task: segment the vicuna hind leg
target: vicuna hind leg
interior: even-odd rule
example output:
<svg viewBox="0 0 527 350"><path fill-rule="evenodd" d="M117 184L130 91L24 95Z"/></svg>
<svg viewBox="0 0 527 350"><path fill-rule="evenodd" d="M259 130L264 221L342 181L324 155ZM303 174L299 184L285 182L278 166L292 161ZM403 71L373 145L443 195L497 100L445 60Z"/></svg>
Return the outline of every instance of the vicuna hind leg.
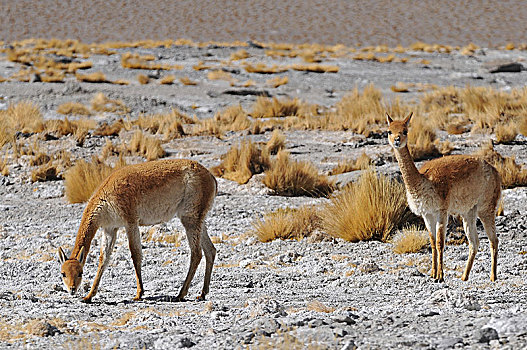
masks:
<svg viewBox="0 0 527 350"><path fill-rule="evenodd" d="M477 252L479 248L479 239L477 230L476 225L476 206L467 213L468 214L463 215L463 225L465 233L469 243L469 254L465 269L463 273L461 278L463 281L467 281Z"/></svg>
<svg viewBox="0 0 527 350"><path fill-rule="evenodd" d="M209 293L209 289L211 276L214 262L216 254L216 250L207 232L206 224L203 224L201 235L201 247L205 256L206 260L206 265L204 282L203 289L201 294L198 298L198 300L205 300L205 296Z"/></svg>
<svg viewBox="0 0 527 350"><path fill-rule="evenodd" d="M178 301L183 301L188 292L189 287L201 260L202 256L201 243L201 239L203 219L198 217L181 216L181 221L185 229L191 253L189 269L182 287L177 298Z"/></svg>
<svg viewBox="0 0 527 350"><path fill-rule="evenodd" d="M139 229L136 224L130 224L126 229L131 255L135 271L136 276L137 288L137 293L133 300L140 300L144 292L141 272L142 256L141 237Z"/></svg>
<svg viewBox="0 0 527 350"><path fill-rule="evenodd" d="M445 245L446 229L448 218L448 213L444 211L440 213L436 231L436 239L437 261L437 270L435 280L437 282L444 282L444 251Z"/></svg>
<svg viewBox="0 0 527 350"><path fill-rule="evenodd" d="M113 228L109 229L104 229L101 241L101 246L99 259L99 263L96 275L92 286L87 296L82 299L86 302L90 302L92 298L96 295L101 278L110 261L110 257L113 251L115 245L117 228Z"/></svg>
<svg viewBox="0 0 527 350"><path fill-rule="evenodd" d="M495 218L495 214L493 210L492 212L485 215L480 215L480 219L482 222L486 233L489 239L490 248L491 252L491 267L490 280L494 282L497 277L497 270L498 248L498 239L496 233Z"/></svg>

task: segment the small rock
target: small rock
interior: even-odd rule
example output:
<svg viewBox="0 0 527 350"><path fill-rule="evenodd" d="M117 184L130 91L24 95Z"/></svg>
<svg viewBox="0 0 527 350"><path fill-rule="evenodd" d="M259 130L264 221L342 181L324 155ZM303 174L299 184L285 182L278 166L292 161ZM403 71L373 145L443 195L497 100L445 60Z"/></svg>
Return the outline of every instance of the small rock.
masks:
<svg viewBox="0 0 527 350"><path fill-rule="evenodd" d="M350 316L346 315L334 315L332 318L333 321L337 323L346 323L347 325L351 325L356 323Z"/></svg>
<svg viewBox="0 0 527 350"><path fill-rule="evenodd" d="M324 324L323 320L319 319L313 319L308 323L308 327L312 328L316 328L322 326Z"/></svg>
<svg viewBox="0 0 527 350"><path fill-rule="evenodd" d="M524 68L522 64L518 62L495 61L494 61L490 61L492 62L488 62L483 66L491 73L512 72L520 72L525 69Z"/></svg>
<svg viewBox="0 0 527 350"><path fill-rule="evenodd" d="M353 341L354 340L350 340L346 342L341 349L342 350L355 350L357 347Z"/></svg>
<svg viewBox="0 0 527 350"><path fill-rule="evenodd" d="M475 340L479 343L489 343L489 341L494 340L499 338L498 333L494 328L486 327L481 329L477 330L474 336Z"/></svg>
<svg viewBox="0 0 527 350"><path fill-rule="evenodd" d="M453 348L458 344L463 344L463 339L461 338L449 338L441 340L437 345L437 348L442 349L448 349Z"/></svg>
<svg viewBox="0 0 527 350"><path fill-rule="evenodd" d="M31 334L36 336L43 337L52 336L60 332L59 331L58 329L47 322L43 320L34 320L29 322L28 326L28 330Z"/></svg>
<svg viewBox="0 0 527 350"><path fill-rule="evenodd" d="M349 333L342 327L335 327L333 331L335 336L338 338L341 338L347 335Z"/></svg>
<svg viewBox="0 0 527 350"><path fill-rule="evenodd" d="M186 337L185 337L180 340L179 348L189 348L194 346L195 345L196 345L190 338Z"/></svg>

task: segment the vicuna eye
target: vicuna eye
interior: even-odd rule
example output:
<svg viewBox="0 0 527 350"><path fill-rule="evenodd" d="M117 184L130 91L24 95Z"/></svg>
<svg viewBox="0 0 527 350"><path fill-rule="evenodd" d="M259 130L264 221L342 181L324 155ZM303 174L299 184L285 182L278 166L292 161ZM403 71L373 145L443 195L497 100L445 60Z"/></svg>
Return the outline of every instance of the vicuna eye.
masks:
<svg viewBox="0 0 527 350"><path fill-rule="evenodd" d="M82 277L82 273L83 272L79 273L78 277L81 278Z"/></svg>
<svg viewBox="0 0 527 350"><path fill-rule="evenodd" d="M60 273L63 275L61 276L65 278L66 276L65 272Z"/></svg>
<svg viewBox="0 0 527 350"><path fill-rule="evenodd" d="M402 132L404 133L402 134L406 136L408 132L409 131L405 130Z"/></svg>

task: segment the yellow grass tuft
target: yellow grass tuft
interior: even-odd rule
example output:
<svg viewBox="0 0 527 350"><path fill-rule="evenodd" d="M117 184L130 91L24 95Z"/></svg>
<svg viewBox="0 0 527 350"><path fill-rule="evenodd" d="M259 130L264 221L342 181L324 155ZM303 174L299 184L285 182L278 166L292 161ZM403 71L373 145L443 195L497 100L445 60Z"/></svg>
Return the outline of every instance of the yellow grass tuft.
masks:
<svg viewBox="0 0 527 350"><path fill-rule="evenodd" d="M405 228L396 235L393 240L393 251L397 254L416 253L421 251L427 247L429 243L428 231L421 230L415 226L411 226L406 228Z"/></svg>
<svg viewBox="0 0 527 350"><path fill-rule="evenodd" d="M414 160L417 160L440 156L441 154L436 146L436 134L432 126L428 124L425 118L421 117L416 117L411 120L412 125L408 134L408 147Z"/></svg>
<svg viewBox="0 0 527 350"><path fill-rule="evenodd" d="M263 183L277 195L288 196L312 196L314 197L327 196L336 189L334 182L328 179L326 175L319 174L318 170L311 162L297 161L292 161L288 153L284 151L280 151L272 162L268 171L266 171Z"/></svg>
<svg viewBox="0 0 527 350"><path fill-rule="evenodd" d="M77 80L82 82L95 83L106 83L110 82L102 72L93 72L95 73L87 74L83 74L77 73L76 76Z"/></svg>
<svg viewBox="0 0 527 350"><path fill-rule="evenodd" d="M324 313L331 313L335 311L335 308L331 307L328 306L317 300L311 300L307 305L307 310Z"/></svg>
<svg viewBox="0 0 527 350"><path fill-rule="evenodd" d="M285 149L285 136L279 129L275 129L272 134L271 137L267 143L266 146L267 151L272 155L276 154L283 149Z"/></svg>
<svg viewBox="0 0 527 350"><path fill-rule="evenodd" d="M108 112L112 113L125 114L129 112L129 110L122 101L118 100L112 100L107 97L102 93L97 93L91 101L91 110L98 112Z"/></svg>
<svg viewBox="0 0 527 350"><path fill-rule="evenodd" d="M124 161L119 162L114 168L101 162L95 158L93 158L91 163L81 159L76 162L74 166L69 169L65 174L65 191L66 199L71 203L79 203L86 202L103 180L109 176L113 170L125 166Z"/></svg>
<svg viewBox="0 0 527 350"><path fill-rule="evenodd" d="M299 71L303 71L319 73L336 73L340 70L338 66L331 65L311 64L294 64L290 66L291 69Z"/></svg>
<svg viewBox="0 0 527 350"><path fill-rule="evenodd" d="M266 83L266 84L275 88L279 87L279 86L287 84L289 81L288 77L286 76L280 77L278 76L267 80Z"/></svg>
<svg viewBox="0 0 527 350"><path fill-rule="evenodd" d="M173 84L176 78L174 75L166 75L168 76L164 76L159 82L164 85L169 85Z"/></svg>
<svg viewBox="0 0 527 350"><path fill-rule="evenodd" d="M134 123L136 125L142 130L146 130L154 134L164 135L165 139L179 138L185 135L182 123L194 122L189 117L175 109L173 109L170 113L164 114L144 115L140 115Z"/></svg>
<svg viewBox="0 0 527 350"><path fill-rule="evenodd" d="M47 163L46 163L35 169L31 172L31 181L34 182L41 182L59 180L60 176L58 175L58 171L56 166L51 161Z"/></svg>
<svg viewBox="0 0 527 350"><path fill-rule="evenodd" d="M504 157L494 149L491 141L481 147L475 154L482 157L497 169L501 177L502 185L503 188L510 188L527 186L527 170L521 165L516 163L514 157Z"/></svg>
<svg viewBox="0 0 527 350"><path fill-rule="evenodd" d="M286 67L283 67L275 65L269 67L263 63L258 63L254 65L247 63L244 65L244 69L249 73L271 74L280 73L287 71L290 68Z"/></svg>
<svg viewBox="0 0 527 350"><path fill-rule="evenodd" d="M80 103L72 102L69 102L62 104L57 107L57 113L65 115L76 115L89 116L92 114L89 108L84 105Z"/></svg>
<svg viewBox="0 0 527 350"><path fill-rule="evenodd" d="M518 133L517 125L515 121L511 121L507 123L501 123L496 126L495 131L496 141L499 143L509 143L513 141L516 137Z"/></svg>
<svg viewBox="0 0 527 350"><path fill-rule="evenodd" d="M323 227L325 231L332 236L344 239L353 242L372 239L386 242L392 231L404 221L407 210L406 198L404 185L388 178L383 175L377 175L374 169L367 169L360 177L358 181L345 188L343 192L332 198L321 213Z"/></svg>
<svg viewBox="0 0 527 350"><path fill-rule="evenodd" d="M293 239L300 240L305 237L310 236L316 229L320 228L320 219L317 210L314 206L305 206L298 208L291 208L281 209L264 215L262 219L255 220L252 224L254 233L261 242L269 242L276 239Z"/></svg>
<svg viewBox="0 0 527 350"><path fill-rule="evenodd" d="M195 133L202 135L213 135L221 138L226 131L237 131L246 130L252 128L253 124L248 117L241 105L233 105L215 114L213 118L206 119L200 122Z"/></svg>
<svg viewBox="0 0 527 350"><path fill-rule="evenodd" d="M207 78L210 80L224 80L229 82L233 84L237 81L230 73L222 70L215 70L213 71L212 71L207 74Z"/></svg>
<svg viewBox="0 0 527 350"><path fill-rule="evenodd" d="M134 69L157 70L164 70L181 69L184 68L180 65L170 65L166 64L152 63L155 59L154 55L146 55L142 56L138 54L128 52L121 55L121 64L123 68Z"/></svg>
<svg viewBox="0 0 527 350"><path fill-rule="evenodd" d="M212 168L211 172L216 176L222 177L243 184L247 183L254 174L262 173L269 168L270 162L269 155L266 149L261 148L249 140L240 142L239 147L235 146L231 147L227 153L223 157L221 164Z"/></svg>
<svg viewBox="0 0 527 350"><path fill-rule="evenodd" d="M250 54L245 49L241 49L231 54L230 59L231 61L245 59L250 57Z"/></svg>
<svg viewBox="0 0 527 350"><path fill-rule="evenodd" d="M149 83L150 79L149 77L143 74L138 74L137 77L138 82L143 85Z"/></svg>
<svg viewBox="0 0 527 350"><path fill-rule="evenodd" d="M259 96L252 107L251 116L255 118L270 118L283 117L294 116L299 115L303 105L301 101L297 98L293 99L284 99L280 100L276 98L271 98L273 99Z"/></svg>
<svg viewBox="0 0 527 350"><path fill-rule="evenodd" d="M44 130L44 122L39 107L28 101L22 101L15 104L10 104L7 109L0 111L0 121L2 125L1 128L5 134L1 139L9 138L12 132L19 131L29 133L37 133Z"/></svg>
<svg viewBox="0 0 527 350"><path fill-rule="evenodd" d="M142 131L139 130L134 133L130 142L127 146L129 152L134 155L139 155L145 157L148 161L155 160L159 158L163 157L167 154L162 147L161 142L157 139L153 137L145 135Z"/></svg>
<svg viewBox="0 0 527 350"><path fill-rule="evenodd" d="M182 77L179 79L182 84L187 85L197 85L198 83L189 79L188 77Z"/></svg>
<svg viewBox="0 0 527 350"><path fill-rule="evenodd" d="M329 175L335 175L349 172L369 168L372 164L372 160L367 154L363 152L356 160L349 160L338 163L336 167L332 169L329 173Z"/></svg>

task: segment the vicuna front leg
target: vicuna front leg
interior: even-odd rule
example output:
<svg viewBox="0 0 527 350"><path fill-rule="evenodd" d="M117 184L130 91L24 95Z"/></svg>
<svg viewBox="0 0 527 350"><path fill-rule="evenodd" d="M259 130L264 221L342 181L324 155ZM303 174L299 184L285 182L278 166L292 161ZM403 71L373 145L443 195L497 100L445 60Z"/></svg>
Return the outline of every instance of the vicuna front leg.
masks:
<svg viewBox="0 0 527 350"><path fill-rule="evenodd" d="M202 256L201 239L202 232L203 218L191 217L180 217L185 230L191 253L189 269L182 287L177 297L177 301L183 301L188 292L189 287L201 260Z"/></svg>
<svg viewBox="0 0 527 350"><path fill-rule="evenodd" d="M135 271L136 276L137 288L137 293L133 300L140 300L144 292L141 271L142 255L141 238L139 229L136 224L130 224L126 229L129 244L129 248L131 252L131 255Z"/></svg>
<svg viewBox="0 0 527 350"><path fill-rule="evenodd" d="M437 269L435 277L436 282L444 282L444 258L443 260L444 252L445 242L447 219L448 221L448 216L446 212L441 212L439 216L439 220L437 226L436 242L437 260Z"/></svg>
<svg viewBox="0 0 527 350"><path fill-rule="evenodd" d="M463 273L461 278L463 281L467 281L477 252L479 248L479 239L477 230L476 225L476 206L463 216L463 225L465 233L469 243L469 254L465 269Z"/></svg>
<svg viewBox="0 0 527 350"><path fill-rule="evenodd" d="M101 279L103 274L109 263L111 255L113 251L115 245L117 228L112 228L108 229L104 229L104 233L102 237L98 269L92 286L87 296L82 299L86 302L91 302L91 299L96 295L99 285Z"/></svg>
<svg viewBox="0 0 527 350"><path fill-rule="evenodd" d="M437 218L433 215L428 214L423 216L424 221L429 233L430 243L432 253L431 264L431 277L435 279L437 274L438 262L437 258L438 254L437 255L436 238L436 230Z"/></svg>

